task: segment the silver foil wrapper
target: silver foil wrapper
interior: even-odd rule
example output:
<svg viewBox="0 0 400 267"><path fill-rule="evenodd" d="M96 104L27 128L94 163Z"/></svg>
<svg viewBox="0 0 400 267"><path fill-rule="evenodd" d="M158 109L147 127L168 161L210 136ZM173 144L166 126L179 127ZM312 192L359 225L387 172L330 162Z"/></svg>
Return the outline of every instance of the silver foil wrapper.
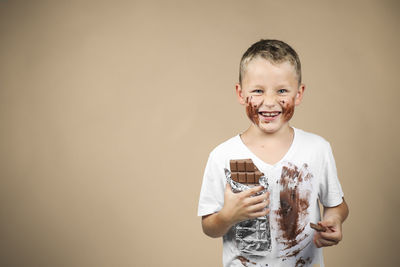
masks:
<svg viewBox="0 0 400 267"><path fill-rule="evenodd" d="M244 221L237 224L233 227L235 237L236 245L240 252L246 254L260 256L264 256L271 251L271 243L270 226L269 215L258 217L259 218ZM238 193L247 190L251 188L251 186L234 181L231 177L231 172L225 168L225 173L227 181L230 185L233 192ZM267 178L265 176L261 176L259 180L259 184L264 187L264 190L256 194L259 195L265 193L269 187Z"/></svg>

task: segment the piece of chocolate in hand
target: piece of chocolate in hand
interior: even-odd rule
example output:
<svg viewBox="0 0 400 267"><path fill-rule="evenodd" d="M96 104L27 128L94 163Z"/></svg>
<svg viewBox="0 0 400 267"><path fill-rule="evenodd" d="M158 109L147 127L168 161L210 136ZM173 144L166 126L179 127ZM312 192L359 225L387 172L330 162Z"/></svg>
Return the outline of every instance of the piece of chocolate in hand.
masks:
<svg viewBox="0 0 400 267"><path fill-rule="evenodd" d="M259 184L259 178L264 175L262 172L260 172L251 159L241 159L239 160L230 160L230 164L231 178L236 182L238 182L244 184Z"/></svg>
<svg viewBox="0 0 400 267"><path fill-rule="evenodd" d="M326 232L327 228L321 225L312 223L310 221L310 227L315 230L319 232Z"/></svg>

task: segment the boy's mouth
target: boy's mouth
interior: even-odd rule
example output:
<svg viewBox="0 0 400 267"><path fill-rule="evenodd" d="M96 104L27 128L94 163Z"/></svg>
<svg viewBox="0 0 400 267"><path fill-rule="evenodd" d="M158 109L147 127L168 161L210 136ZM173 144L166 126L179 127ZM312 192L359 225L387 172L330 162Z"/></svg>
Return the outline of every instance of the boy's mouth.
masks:
<svg viewBox="0 0 400 267"><path fill-rule="evenodd" d="M282 113L278 111L273 111L275 112L258 112L258 114L264 117L269 118L273 118L279 115L280 114Z"/></svg>
<svg viewBox="0 0 400 267"><path fill-rule="evenodd" d="M265 112L261 111L263 112L258 112L259 115L262 122L269 123L276 120L282 112L278 111L269 112Z"/></svg>

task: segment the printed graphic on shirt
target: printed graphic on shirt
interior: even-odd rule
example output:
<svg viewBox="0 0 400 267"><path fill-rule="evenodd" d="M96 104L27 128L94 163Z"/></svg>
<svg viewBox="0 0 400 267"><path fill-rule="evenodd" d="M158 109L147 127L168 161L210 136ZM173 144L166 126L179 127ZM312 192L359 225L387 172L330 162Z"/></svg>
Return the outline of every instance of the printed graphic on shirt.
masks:
<svg viewBox="0 0 400 267"><path fill-rule="evenodd" d="M309 217L308 210L312 188L311 179L314 177L308 169L308 165L305 164L300 168L291 163L287 163L282 167L281 176L278 182L280 190L279 195L279 209L275 211L276 215L276 222L278 226L278 234L276 240L280 257L289 257L298 255L302 250L312 242L312 238L306 233L305 229L309 222Z"/></svg>

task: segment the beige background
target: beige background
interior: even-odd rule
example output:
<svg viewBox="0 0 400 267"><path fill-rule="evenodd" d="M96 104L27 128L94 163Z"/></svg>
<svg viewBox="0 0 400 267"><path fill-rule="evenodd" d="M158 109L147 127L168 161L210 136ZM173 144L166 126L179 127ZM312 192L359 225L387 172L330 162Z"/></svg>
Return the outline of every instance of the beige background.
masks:
<svg viewBox="0 0 400 267"><path fill-rule="evenodd" d="M302 61L304 80L307 86L304 102L296 111L292 125L321 135L331 142L337 162L338 171L350 209L350 217L344 225L344 239L340 246L324 249L327 266L397 266L399 191L399 121L398 117L399 85L399 32L400 10L398 1L60 1L22 1L0 0L0 7L0 249L0 266L221 266L221 240L208 238L202 232L196 213L202 175L209 152L218 144L245 129L249 123L241 106L236 102L234 91L240 57L250 44L262 38L277 38L288 42L299 52Z"/></svg>

